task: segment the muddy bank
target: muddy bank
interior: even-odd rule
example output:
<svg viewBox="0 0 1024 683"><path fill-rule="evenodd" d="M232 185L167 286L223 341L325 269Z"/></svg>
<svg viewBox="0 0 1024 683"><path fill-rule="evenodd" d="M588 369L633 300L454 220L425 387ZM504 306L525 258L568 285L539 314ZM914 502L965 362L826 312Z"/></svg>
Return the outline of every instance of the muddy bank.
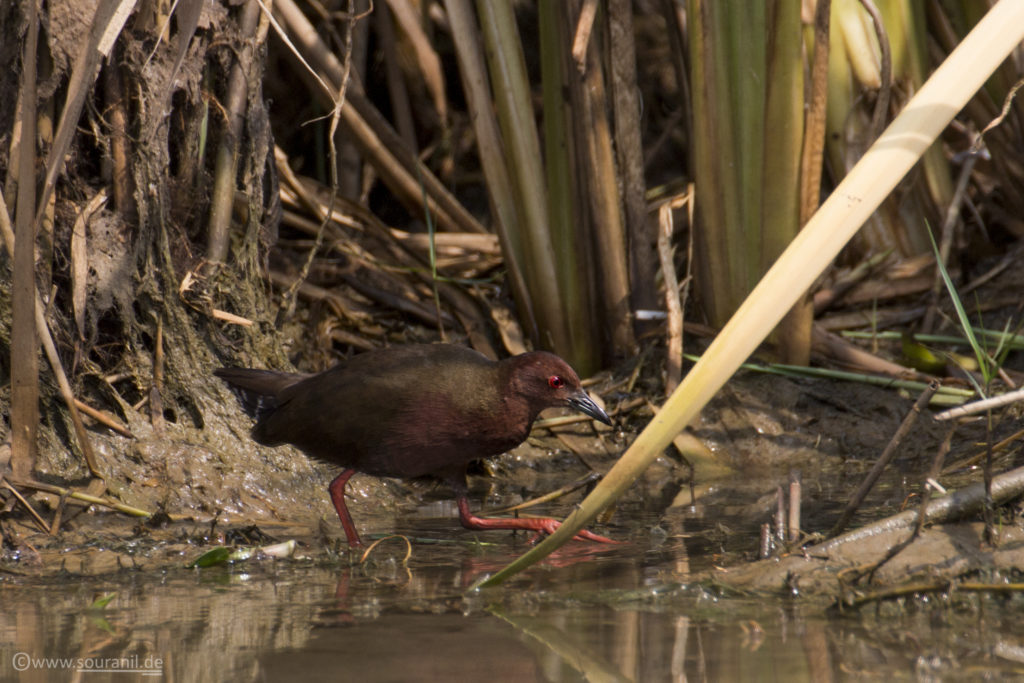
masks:
<svg viewBox="0 0 1024 683"><path fill-rule="evenodd" d="M66 513L58 534L48 534L16 507L7 520L2 566L12 574L100 574L123 569L148 570L179 566L212 545L261 545L258 539L246 541L243 531L254 525L274 540L296 539L314 556L341 550L339 526L325 489L337 470L314 462L289 447L269 449L255 445L248 436L249 423L226 395L222 410L230 419L208 420L204 430L169 423L159 435L145 421L131 425L135 439L97 434L99 460L111 475L108 484L123 502L171 517L154 524L95 508L84 514ZM734 476L695 482L696 501L690 501L689 470L677 453L667 450L624 497L602 527L618 538L680 535L700 553L717 547L720 561L735 567L756 557L759 526L773 519L778 488L797 469L803 481L803 528L808 534L828 531L851 493L909 409L911 398L883 388L823 380L797 380L743 372L712 402L693 431L721 461L735 470ZM507 507L556 489L590 473L604 473L650 416L633 394L624 394L612 375L592 388L616 417L616 428L596 432L588 421L537 428L527 443L510 453L491 460L470 474L473 509ZM459 527L449 490L428 482L400 482L359 475L351 481L349 504L359 527L374 535L404 529L412 535L456 540L475 537ZM891 468L854 519L855 524L885 516L916 495L942 431L932 420L920 420ZM683 528L697 520L722 525L728 539L716 546L715 533L701 540ZM576 491L540 510L524 510L522 514L565 514L585 491ZM947 458L952 464L971 456L977 449L967 431ZM38 493L30 499L50 521L58 496ZM751 570L764 584L751 580L751 589L778 589L779 581ZM479 538L501 542L501 534L480 534ZM957 476L957 486L970 479L970 471ZM1006 456L999 466L1010 465L1014 456ZM997 428L997 438L1012 425Z"/></svg>

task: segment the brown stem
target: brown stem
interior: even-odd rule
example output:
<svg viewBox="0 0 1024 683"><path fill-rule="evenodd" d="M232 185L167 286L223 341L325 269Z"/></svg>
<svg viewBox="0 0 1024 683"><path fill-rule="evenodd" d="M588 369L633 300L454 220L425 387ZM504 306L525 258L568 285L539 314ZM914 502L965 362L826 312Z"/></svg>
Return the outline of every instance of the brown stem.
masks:
<svg viewBox="0 0 1024 683"><path fill-rule="evenodd" d="M659 221L658 250L664 282L666 307L668 316L667 332L668 338L666 363L665 394L670 396L681 381L683 345L683 315L679 293L679 287L673 260L671 241L673 229L672 208L671 203L665 203L659 209Z"/></svg>
<svg viewBox="0 0 1024 683"><path fill-rule="evenodd" d="M12 448L11 467L16 477L30 476L35 465L37 432L39 421L39 393L38 378L39 370L37 328L34 321L37 294L35 280L35 233L34 222L36 207L36 111L38 106L36 89L38 34L38 21L36 4L30 1L28 15L28 33L25 41L20 99L21 138L18 147L20 181L17 186L15 230L7 241L7 247L13 261L11 339L11 408Z"/></svg>
<svg viewBox="0 0 1024 683"><path fill-rule="evenodd" d="M880 70L881 74L881 84L878 92L869 130L869 135L866 146L874 142L882 130L887 112L892 86L892 56L890 43L879 11L872 0L860 0L862 6L871 17L880 48L881 56Z"/></svg>
<svg viewBox="0 0 1024 683"><path fill-rule="evenodd" d="M57 380L60 392L68 407L79 445L91 473L102 480L88 437L80 417L70 385L57 352L43 312L43 305L35 289L33 279L31 293L34 310L34 336L38 337L37 344L31 355L37 363L38 345L40 339ZM36 421L26 430L21 427L23 416L19 417L12 400L12 469L17 477L29 477L34 463L35 436L35 427L38 423L38 407L36 411ZM9 254L15 254L16 240L11 225L6 205L0 192L0 234ZM18 452L15 446L19 433L26 437L29 431L32 438L27 440L32 454L31 459L19 462L15 457ZM12 358L16 367L19 356L15 355L12 340ZM28 467L27 472L21 473L20 468ZM12 385L16 375L12 368ZM38 368L34 377L38 378Z"/></svg>
<svg viewBox="0 0 1024 683"><path fill-rule="evenodd" d="M207 259L214 263L223 263L227 260L232 207L236 186L238 151L245 120L244 114L247 105L248 77L252 73L255 53L253 41L256 31L260 14L260 7L257 0L248 0L243 8L239 22L239 32L244 41L230 73L224 109L227 120L218 146L211 199L210 217L208 230Z"/></svg>
<svg viewBox="0 0 1024 683"><path fill-rule="evenodd" d="M941 385L938 381L932 381L926 389L921 393L877 461L867 476L858 488L828 536L835 537L840 533L871 490L886 467L895 455L898 446L909 432L917 418Z"/></svg>

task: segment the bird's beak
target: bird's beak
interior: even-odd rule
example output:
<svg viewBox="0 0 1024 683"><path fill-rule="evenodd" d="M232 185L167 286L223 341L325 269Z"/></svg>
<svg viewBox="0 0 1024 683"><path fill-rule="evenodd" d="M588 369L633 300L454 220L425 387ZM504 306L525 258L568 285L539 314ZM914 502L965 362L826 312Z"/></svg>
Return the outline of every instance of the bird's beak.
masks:
<svg viewBox="0 0 1024 683"><path fill-rule="evenodd" d="M604 410L596 404L590 396L582 388L579 391L568 398L567 403L574 409L587 415L592 418L611 426L612 422Z"/></svg>

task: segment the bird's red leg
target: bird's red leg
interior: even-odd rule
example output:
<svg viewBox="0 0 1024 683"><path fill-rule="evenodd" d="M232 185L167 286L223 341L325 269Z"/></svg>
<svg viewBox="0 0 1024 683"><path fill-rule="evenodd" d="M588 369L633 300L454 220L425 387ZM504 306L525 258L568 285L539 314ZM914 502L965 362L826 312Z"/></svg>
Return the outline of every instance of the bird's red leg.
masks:
<svg viewBox="0 0 1024 683"><path fill-rule="evenodd" d="M346 469L333 480L328 488L331 498L347 537L350 547L358 547L363 545L356 530L354 523L345 503L344 492L347 482L355 473L355 469Z"/></svg>
<svg viewBox="0 0 1024 683"><path fill-rule="evenodd" d="M484 518L475 516L470 512L468 500L465 491L456 489L460 521L465 528L481 530L496 529L514 529L530 530L549 535L555 531L562 523L554 518ZM586 540L603 543L619 543L613 540L586 530L582 530L573 539L578 540Z"/></svg>

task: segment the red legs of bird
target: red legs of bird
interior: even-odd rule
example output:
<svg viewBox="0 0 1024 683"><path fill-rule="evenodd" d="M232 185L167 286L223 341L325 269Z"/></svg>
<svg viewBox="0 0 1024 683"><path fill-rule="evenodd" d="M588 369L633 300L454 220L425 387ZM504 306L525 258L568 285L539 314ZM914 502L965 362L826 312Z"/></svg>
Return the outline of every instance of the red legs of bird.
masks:
<svg viewBox="0 0 1024 683"><path fill-rule="evenodd" d="M470 511L466 487L464 480L461 475L457 478L449 479L456 493L460 522L465 528L479 530L492 530L496 529L517 530L530 530L545 535L551 535L562 523L554 518L484 518L473 515ZM582 529L573 539L578 540L586 540L602 543L619 543L611 539Z"/></svg>
<svg viewBox="0 0 1024 683"><path fill-rule="evenodd" d="M562 523L554 518L484 518L473 515L470 510L464 476L461 472L458 476L449 477L449 481L455 491L460 521L465 528L477 530L527 530L550 536ZM328 488L332 500L351 547L359 547L363 545L344 500L344 493L347 482L357 472L353 469L346 469L333 480ZM619 543L613 540L583 529L573 539L578 540L585 540L602 543Z"/></svg>
<svg viewBox="0 0 1024 683"><path fill-rule="evenodd" d="M331 498L347 537L350 547L359 547L363 545L344 500L344 493L347 481L357 472L353 469L346 469L333 480L328 488Z"/></svg>

